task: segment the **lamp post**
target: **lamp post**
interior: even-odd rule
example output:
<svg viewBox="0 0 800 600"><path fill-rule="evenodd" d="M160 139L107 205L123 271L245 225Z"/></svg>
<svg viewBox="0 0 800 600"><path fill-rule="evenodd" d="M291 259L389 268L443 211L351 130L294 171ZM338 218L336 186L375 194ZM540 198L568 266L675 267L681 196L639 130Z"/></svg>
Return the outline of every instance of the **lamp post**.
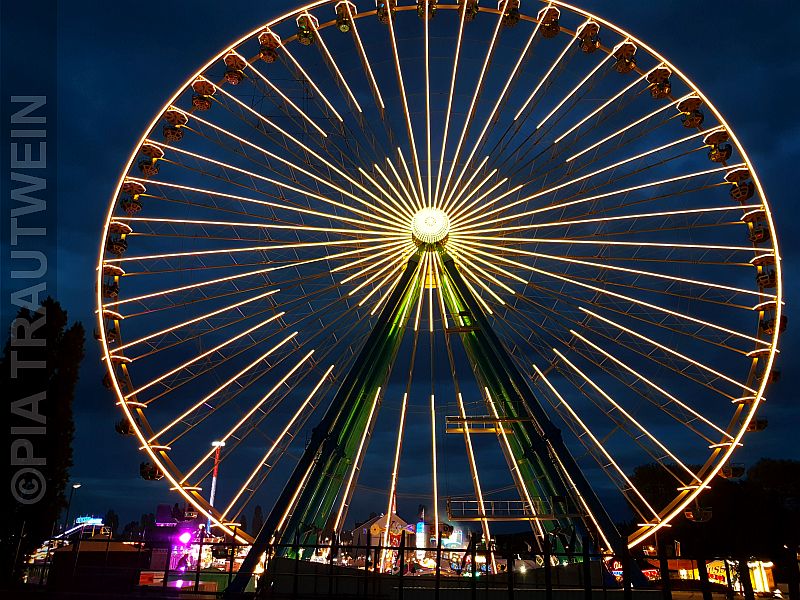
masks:
<svg viewBox="0 0 800 600"><path fill-rule="evenodd" d="M221 448L225 446L225 441L214 441L211 445L215 448L213 473L209 501L209 506L213 508L215 496L218 474L220 459ZM210 516L207 523L207 528L210 532L211 525L212 525Z"/></svg>
<svg viewBox="0 0 800 600"><path fill-rule="evenodd" d="M66 510L64 525L64 532L66 532L68 524L71 504L75 490L81 487L82 483L74 483L71 487L70 493Z"/></svg>

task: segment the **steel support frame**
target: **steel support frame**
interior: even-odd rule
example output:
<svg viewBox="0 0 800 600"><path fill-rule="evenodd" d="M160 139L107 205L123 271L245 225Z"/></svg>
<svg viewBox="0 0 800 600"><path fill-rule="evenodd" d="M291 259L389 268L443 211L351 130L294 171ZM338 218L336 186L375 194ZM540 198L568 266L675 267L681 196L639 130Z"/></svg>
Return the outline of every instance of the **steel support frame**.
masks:
<svg viewBox="0 0 800 600"><path fill-rule="evenodd" d="M348 491L343 489L344 479L355 458L356 450L362 437L368 433L370 408L379 388L385 385L403 337L412 304L420 292L420 280L415 276L420 258L418 253L411 257L398 283L380 313L376 323L323 418L314 429L308 444L255 540L249 553L226 594L232 596L244 590L260 558L268 549L274 537L274 543L287 543L296 539L302 545L315 543L323 532L334 536L331 522L336 512L333 508L337 498ZM288 508L289 515L279 532L278 527ZM294 498L297 490L302 486L300 493Z"/></svg>
<svg viewBox="0 0 800 600"><path fill-rule="evenodd" d="M530 495L552 501L552 496L572 499L572 504L561 511L552 505L553 512L571 513L581 506L566 479L567 474L610 543L615 553L627 552L626 544L567 448L559 428L555 426L493 329L485 312L471 292L452 257L442 251L445 275L443 281L445 301L455 318L471 319L456 323L463 330L458 333L476 371L476 375L490 391L491 399L485 398L487 403L492 402L501 418L508 419L508 427L514 431L508 436L512 455ZM542 522L545 529L554 532L555 527L579 526L579 545L592 538L597 549L604 546L593 523L587 518ZM557 545L563 545L565 540L557 538ZM579 554L580 546L569 549Z"/></svg>
<svg viewBox="0 0 800 600"><path fill-rule="evenodd" d="M243 592L260 558L269 548L271 541L299 540L301 544L313 544L323 532L335 534L330 528L334 502L341 496L344 479L355 455L355 448L367 429L369 409L377 391L387 380L403 337L412 305L421 291L422 282L415 276L421 252L411 257L400 280L384 306L373 329L320 423L314 429L309 443L254 542L248 555L225 595L234 596ZM445 303L456 319L457 332L480 380L490 391L495 408L513 430L509 437L513 458L518 465L529 494L547 500L546 495L573 499L573 506L579 506L554 456L558 456L574 485L605 534L612 541L614 553L627 552L624 541L563 442L560 430L553 424L493 330L485 313L470 291L452 258L439 247L444 267L442 282ZM579 526L580 543L594 537L596 547L601 547L596 531L584 518L544 522L551 533L558 526ZM290 515L279 532L278 526L288 508ZM564 541L556 537L556 544L564 545ZM304 487L291 502L304 481ZM571 552L581 552L576 545Z"/></svg>

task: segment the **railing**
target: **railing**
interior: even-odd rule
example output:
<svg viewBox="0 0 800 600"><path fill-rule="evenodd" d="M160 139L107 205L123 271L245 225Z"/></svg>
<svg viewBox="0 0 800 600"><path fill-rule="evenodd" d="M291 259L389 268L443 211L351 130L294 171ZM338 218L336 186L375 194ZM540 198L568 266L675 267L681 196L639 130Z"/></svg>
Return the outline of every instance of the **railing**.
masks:
<svg viewBox="0 0 800 600"><path fill-rule="evenodd" d="M554 520L562 518L572 518L582 516L575 513L560 512L556 513L550 503L540 499L533 499L532 503L524 500L485 500L481 503L476 499L447 498L446 503L448 518L454 521L475 521L485 519L492 521L509 521Z"/></svg>
<svg viewBox="0 0 800 600"><path fill-rule="evenodd" d="M422 600L423 596L432 600L512 600L530 597L530 593L543 594L543 600L552 600L555 592L590 599L598 593L624 600L672 600L674 591L702 592L703 600L712 600L712 592L721 592L730 600L736 595L752 600L756 598L747 560L668 559L664 556L633 557L629 555L610 557L585 551L577 554L533 551L514 546L487 549L469 541L467 548L450 548L440 542L436 547L419 548L407 543L405 535L398 546L370 545L357 546L335 543L319 545L281 544L268 548L264 565L248 575L246 598L298 598L347 597ZM28 586L86 594L134 594L154 599L188 594L193 597L223 598L249 547L229 542L194 542L187 545L187 555L212 557L208 560L189 560L175 566L173 546L137 542L121 552L118 540L80 540L58 551L42 563L27 565ZM794 582L789 587L790 600L800 600L799 576L795 562Z"/></svg>

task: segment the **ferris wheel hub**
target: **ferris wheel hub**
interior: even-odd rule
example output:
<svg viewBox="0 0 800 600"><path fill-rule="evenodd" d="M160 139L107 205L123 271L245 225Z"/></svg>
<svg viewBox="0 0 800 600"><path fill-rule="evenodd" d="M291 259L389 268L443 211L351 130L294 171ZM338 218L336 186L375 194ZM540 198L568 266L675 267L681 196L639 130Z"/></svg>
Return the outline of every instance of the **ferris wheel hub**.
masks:
<svg viewBox="0 0 800 600"><path fill-rule="evenodd" d="M431 245L445 242L449 234L450 228L450 220L446 213L440 209L431 207L427 207L418 211L414 216L411 222L411 230L413 241L419 245Z"/></svg>

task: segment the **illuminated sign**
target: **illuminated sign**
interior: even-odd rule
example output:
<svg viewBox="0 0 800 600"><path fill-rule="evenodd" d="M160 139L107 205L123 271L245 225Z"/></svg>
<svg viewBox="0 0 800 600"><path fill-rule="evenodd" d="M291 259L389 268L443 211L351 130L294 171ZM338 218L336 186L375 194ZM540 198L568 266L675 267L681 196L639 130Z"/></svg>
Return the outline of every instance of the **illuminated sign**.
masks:
<svg viewBox="0 0 800 600"><path fill-rule="evenodd" d="M419 549L427 547L426 538L426 526L423 520L416 523L416 529L415 544L418 549L416 553L418 560L421 560L425 554L425 550L421 550Z"/></svg>
<svg viewBox="0 0 800 600"><path fill-rule="evenodd" d="M103 522L102 518L98 518L86 516L82 517L75 518L75 525L94 526L102 526Z"/></svg>

